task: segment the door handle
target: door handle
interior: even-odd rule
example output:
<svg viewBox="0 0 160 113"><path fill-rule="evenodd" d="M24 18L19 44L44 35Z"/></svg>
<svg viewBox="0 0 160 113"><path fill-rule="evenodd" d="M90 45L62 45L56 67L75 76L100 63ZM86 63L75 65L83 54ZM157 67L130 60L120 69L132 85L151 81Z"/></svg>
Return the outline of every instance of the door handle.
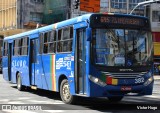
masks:
<svg viewBox="0 0 160 113"><path fill-rule="evenodd" d="M81 62L83 62L83 60L81 59L78 60ZM86 61L85 62L86 64Z"/></svg>

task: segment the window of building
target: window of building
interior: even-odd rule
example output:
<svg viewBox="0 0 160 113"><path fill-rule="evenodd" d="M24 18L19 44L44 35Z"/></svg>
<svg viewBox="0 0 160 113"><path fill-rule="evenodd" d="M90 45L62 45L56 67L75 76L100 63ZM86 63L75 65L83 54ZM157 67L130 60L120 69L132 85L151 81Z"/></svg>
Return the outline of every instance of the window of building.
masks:
<svg viewBox="0 0 160 113"><path fill-rule="evenodd" d="M100 5L102 8L108 8L109 6L109 0L101 0Z"/></svg>
<svg viewBox="0 0 160 113"><path fill-rule="evenodd" d="M111 3L111 7L113 8L122 9L126 9L127 8L127 4L126 0L112 0Z"/></svg>
<svg viewBox="0 0 160 113"><path fill-rule="evenodd" d="M27 55L28 53L28 37L26 37L22 39L22 55Z"/></svg>
<svg viewBox="0 0 160 113"><path fill-rule="evenodd" d="M58 30L58 35L57 48L57 52L68 52L72 51L72 47L73 33L73 27L68 27Z"/></svg>
<svg viewBox="0 0 160 113"><path fill-rule="evenodd" d="M14 51L13 55L16 56L21 55L21 51L22 39L18 39L14 40Z"/></svg>
<svg viewBox="0 0 160 113"><path fill-rule="evenodd" d="M30 12L30 21L33 21L38 23L42 23L42 19L43 15L42 13L32 12Z"/></svg>
<svg viewBox="0 0 160 113"><path fill-rule="evenodd" d="M30 0L31 2L36 3L44 3L46 1L44 0Z"/></svg>
<svg viewBox="0 0 160 113"><path fill-rule="evenodd" d="M3 49L4 47L3 52L3 56L8 56L8 42L4 42L4 46Z"/></svg>
<svg viewBox="0 0 160 113"><path fill-rule="evenodd" d="M153 11L152 14L152 22L160 22L160 11Z"/></svg>
<svg viewBox="0 0 160 113"><path fill-rule="evenodd" d="M139 2L144 2L146 0L129 0L129 9L133 9L136 5L138 5ZM144 6L142 5L138 7L135 9L144 10Z"/></svg>

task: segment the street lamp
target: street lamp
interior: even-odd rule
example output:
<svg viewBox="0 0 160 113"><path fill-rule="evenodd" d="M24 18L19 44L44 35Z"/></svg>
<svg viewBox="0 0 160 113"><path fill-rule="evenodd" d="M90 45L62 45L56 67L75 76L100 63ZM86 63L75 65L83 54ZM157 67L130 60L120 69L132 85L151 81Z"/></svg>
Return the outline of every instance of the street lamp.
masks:
<svg viewBox="0 0 160 113"><path fill-rule="evenodd" d="M130 13L131 15L133 11L138 7L142 5L146 5L158 2L160 2L160 0L149 0L151 1L140 2L134 7Z"/></svg>

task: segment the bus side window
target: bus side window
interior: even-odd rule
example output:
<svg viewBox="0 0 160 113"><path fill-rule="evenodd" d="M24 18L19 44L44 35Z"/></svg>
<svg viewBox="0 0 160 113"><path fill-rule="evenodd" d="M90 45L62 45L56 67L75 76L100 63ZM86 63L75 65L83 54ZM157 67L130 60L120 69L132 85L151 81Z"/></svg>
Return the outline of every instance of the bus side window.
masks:
<svg viewBox="0 0 160 113"><path fill-rule="evenodd" d="M62 52L62 48L61 44L60 40L61 42L62 30L58 30L58 35L57 48L57 52Z"/></svg>
<svg viewBox="0 0 160 113"><path fill-rule="evenodd" d="M43 53L54 53L56 49L56 31L54 30L52 31L51 31L40 34L40 52L41 54L43 49Z"/></svg>
<svg viewBox="0 0 160 113"><path fill-rule="evenodd" d="M43 53L48 53L48 45L47 40L48 36L48 32L44 33L44 35L43 42L44 40L43 49Z"/></svg>
<svg viewBox="0 0 160 113"><path fill-rule="evenodd" d="M23 55L27 55L28 53L28 37L24 37L23 39L22 37L22 49L21 54Z"/></svg>
<svg viewBox="0 0 160 113"><path fill-rule="evenodd" d="M72 44L73 32L73 28L72 27L68 27L64 29L63 30L63 43L62 48L63 46L63 52L68 52L72 51Z"/></svg>
<svg viewBox="0 0 160 113"><path fill-rule="evenodd" d="M73 37L73 27L70 27L69 32L69 38L68 36L69 39L67 41L67 51L70 51L68 52L72 51L72 47Z"/></svg>
<svg viewBox="0 0 160 113"><path fill-rule="evenodd" d="M22 40L21 39L18 39L14 40L14 56L22 55L21 54L21 50Z"/></svg>
<svg viewBox="0 0 160 113"><path fill-rule="evenodd" d="M58 31L58 46L57 49L58 47L58 52L71 52L72 51L72 47L73 33L73 27L65 27L67 28L63 28L63 29Z"/></svg>
<svg viewBox="0 0 160 113"><path fill-rule="evenodd" d="M43 33L41 33L40 36L40 46L39 53L42 54L43 52Z"/></svg>
<svg viewBox="0 0 160 113"><path fill-rule="evenodd" d="M49 39L48 41L49 51L47 52L51 53L55 53L56 47L56 31L54 30L50 32L49 33Z"/></svg>
<svg viewBox="0 0 160 113"><path fill-rule="evenodd" d="M8 42L4 42L4 46L3 49L4 47L3 52L3 56L8 56Z"/></svg>

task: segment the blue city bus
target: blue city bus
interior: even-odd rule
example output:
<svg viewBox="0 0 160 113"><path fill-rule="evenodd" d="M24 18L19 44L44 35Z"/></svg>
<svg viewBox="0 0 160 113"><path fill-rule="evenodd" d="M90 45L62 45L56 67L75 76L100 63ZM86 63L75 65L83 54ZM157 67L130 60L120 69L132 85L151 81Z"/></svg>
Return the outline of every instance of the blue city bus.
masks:
<svg viewBox="0 0 160 113"><path fill-rule="evenodd" d="M76 100L76 96L95 97L106 97L111 101L120 101L124 96L131 95L151 95L153 88L153 48L150 22L146 17L130 15L108 13L106 14L87 14L74 18L33 30L7 37L4 38L3 49L3 78L12 83L16 83L19 91L24 90L25 87L30 87L33 89L43 89L61 93L60 94L61 98L64 103L73 104Z"/></svg>

